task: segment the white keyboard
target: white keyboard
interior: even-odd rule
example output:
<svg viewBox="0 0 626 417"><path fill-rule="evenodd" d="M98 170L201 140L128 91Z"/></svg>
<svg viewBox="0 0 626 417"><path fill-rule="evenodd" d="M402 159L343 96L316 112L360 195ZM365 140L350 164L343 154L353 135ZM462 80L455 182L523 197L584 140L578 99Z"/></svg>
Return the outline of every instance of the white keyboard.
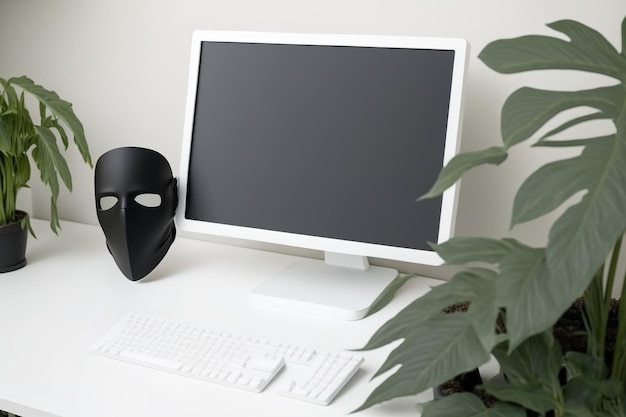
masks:
<svg viewBox="0 0 626 417"><path fill-rule="evenodd" d="M305 369L278 388L278 393L289 397L327 406L359 368L364 359L344 352L319 353L312 349L292 344L266 340L214 330L209 330L186 324L157 319L138 314L127 314L104 336L89 347L93 353L107 357L166 371L189 377L261 393L283 368L289 368L292 364Z"/></svg>

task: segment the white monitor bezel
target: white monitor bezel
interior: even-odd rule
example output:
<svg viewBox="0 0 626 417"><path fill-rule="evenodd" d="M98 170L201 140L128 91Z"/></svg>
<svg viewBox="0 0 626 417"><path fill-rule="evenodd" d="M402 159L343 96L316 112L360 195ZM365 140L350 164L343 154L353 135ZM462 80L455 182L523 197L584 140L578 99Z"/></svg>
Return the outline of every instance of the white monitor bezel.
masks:
<svg viewBox="0 0 626 417"><path fill-rule="evenodd" d="M421 250L290 233L200 221L185 218L188 174L195 108L201 45L203 41L226 42L340 46L451 50L455 52L453 68L446 142L443 161L444 165L459 152L464 100L463 88L465 81L469 48L467 41L457 38L431 38L402 36L284 33L227 31L210 31L202 30L193 32L192 41L187 96L178 183L179 191L179 204L176 214L176 226L182 231L282 245L301 248L435 266L443 262L434 251ZM457 183L443 193L438 239L436 243L441 243L453 236L459 187Z"/></svg>

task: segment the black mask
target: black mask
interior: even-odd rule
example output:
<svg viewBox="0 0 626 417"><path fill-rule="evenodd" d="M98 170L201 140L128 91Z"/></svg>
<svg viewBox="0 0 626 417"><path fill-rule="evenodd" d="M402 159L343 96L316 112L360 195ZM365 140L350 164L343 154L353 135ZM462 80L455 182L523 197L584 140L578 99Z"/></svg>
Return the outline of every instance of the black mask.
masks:
<svg viewBox="0 0 626 417"><path fill-rule="evenodd" d="M97 161L95 169L95 197L98 220L104 232L108 248L119 268L128 279L136 281L144 277L154 269L164 257L175 238L176 232L174 216L178 200L177 195L177 182L173 175L168 161L159 153L149 149L133 147L125 147L111 150L102 155Z"/></svg>

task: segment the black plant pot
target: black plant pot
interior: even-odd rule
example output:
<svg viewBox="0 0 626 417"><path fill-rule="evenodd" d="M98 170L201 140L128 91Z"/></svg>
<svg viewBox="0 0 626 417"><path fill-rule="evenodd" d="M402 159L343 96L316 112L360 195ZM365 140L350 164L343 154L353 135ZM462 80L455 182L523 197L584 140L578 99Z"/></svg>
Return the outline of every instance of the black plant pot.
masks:
<svg viewBox="0 0 626 417"><path fill-rule="evenodd" d="M22 219L29 215L25 212L21 211L16 211L17 221L0 226L0 273L10 272L26 266L26 261L25 254L28 235L28 228L22 228Z"/></svg>

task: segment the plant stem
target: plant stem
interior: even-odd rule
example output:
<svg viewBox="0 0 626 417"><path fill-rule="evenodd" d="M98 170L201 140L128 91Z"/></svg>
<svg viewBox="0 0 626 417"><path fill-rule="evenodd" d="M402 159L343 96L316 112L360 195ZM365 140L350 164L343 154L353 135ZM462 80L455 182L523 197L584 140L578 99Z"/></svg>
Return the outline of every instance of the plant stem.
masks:
<svg viewBox="0 0 626 417"><path fill-rule="evenodd" d="M612 291L610 288L604 288L604 273L605 267L604 263L597 271L592 281L584 294L584 301L583 318L587 334L587 353L595 357L604 359L604 351L606 331L606 327L608 320L608 311L605 305L606 294Z"/></svg>
<svg viewBox="0 0 626 417"><path fill-rule="evenodd" d="M0 184L0 194L3 200L1 205L0 214L0 224L5 224L13 220L15 212L15 195L14 182L9 179L13 176L14 167L11 155L2 155L0 158L0 172L4 178L2 178L2 184Z"/></svg>
<svg viewBox="0 0 626 417"><path fill-rule="evenodd" d="M618 327L613 357L613 364L611 372L611 378L626 382L626 369L624 365L624 344L626 333L626 282L622 281L622 289L619 302ZM618 259L623 235L616 243L614 247L610 266L607 281L613 281L616 273ZM624 279L626 281L626 273Z"/></svg>
<svg viewBox="0 0 626 417"><path fill-rule="evenodd" d="M611 307L612 295L615 282L615 278L622 242L622 237L620 237L615 244L612 252L611 259L607 273L605 286L604 289L604 300L602 304L602 310L599 312L601 321L599 328L595 330L597 333L596 337L598 357L605 358L606 335L608 331L608 325ZM598 273L597 278L599 281L599 285L602 286L604 282L604 264Z"/></svg>
<svg viewBox="0 0 626 417"><path fill-rule="evenodd" d="M614 284L617 267L618 262L621 249L622 241L622 236L617 241L614 247L607 277L606 291L605 293L604 302L605 310L609 311L612 298L612 292Z"/></svg>

